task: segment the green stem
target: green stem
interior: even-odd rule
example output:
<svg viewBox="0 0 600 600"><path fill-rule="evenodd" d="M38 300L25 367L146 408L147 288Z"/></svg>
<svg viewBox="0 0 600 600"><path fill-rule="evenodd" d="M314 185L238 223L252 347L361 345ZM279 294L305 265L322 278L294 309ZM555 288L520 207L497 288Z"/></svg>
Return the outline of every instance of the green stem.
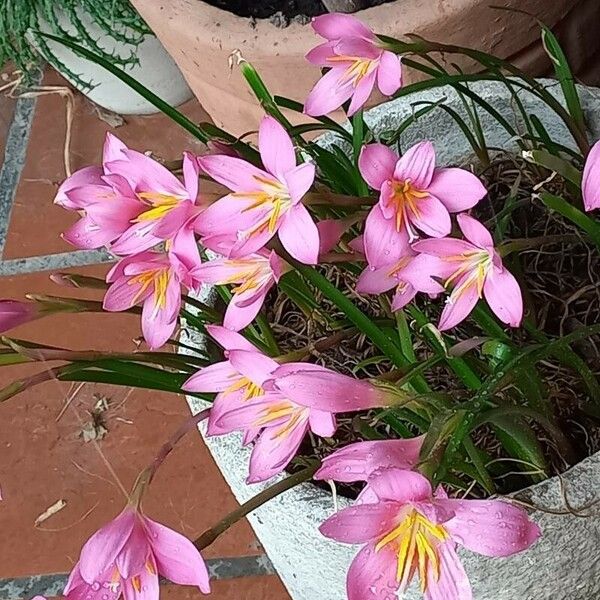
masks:
<svg viewBox="0 0 600 600"><path fill-rule="evenodd" d="M368 187L361 174L360 174L359 163L359 158L362 148L364 140L364 126L363 111L361 109L352 116L352 130L353 150L354 162L357 170L360 175L360 185L359 194L361 196L368 196Z"/></svg>

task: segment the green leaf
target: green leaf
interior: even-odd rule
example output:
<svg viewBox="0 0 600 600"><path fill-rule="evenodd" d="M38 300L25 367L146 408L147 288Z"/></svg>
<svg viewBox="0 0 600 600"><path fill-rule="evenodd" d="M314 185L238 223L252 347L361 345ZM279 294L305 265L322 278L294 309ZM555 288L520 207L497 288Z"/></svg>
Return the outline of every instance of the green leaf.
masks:
<svg viewBox="0 0 600 600"><path fill-rule="evenodd" d="M576 225L588 235L596 246L600 249L600 224L580 210L562 198L546 192L541 192L540 198L547 207L557 212Z"/></svg>
<svg viewBox="0 0 600 600"><path fill-rule="evenodd" d="M566 57L557 39L551 30L544 24L540 22L542 30L542 44L552 63L555 71L556 76L560 83L565 99L569 113L581 131L585 134L586 130L585 119L576 87L574 78Z"/></svg>
<svg viewBox="0 0 600 600"><path fill-rule="evenodd" d="M549 170L557 173L567 180L573 183L579 188L581 188L582 178L581 172L577 169L568 161L548 152L541 150L523 151L523 158L529 162L536 164Z"/></svg>

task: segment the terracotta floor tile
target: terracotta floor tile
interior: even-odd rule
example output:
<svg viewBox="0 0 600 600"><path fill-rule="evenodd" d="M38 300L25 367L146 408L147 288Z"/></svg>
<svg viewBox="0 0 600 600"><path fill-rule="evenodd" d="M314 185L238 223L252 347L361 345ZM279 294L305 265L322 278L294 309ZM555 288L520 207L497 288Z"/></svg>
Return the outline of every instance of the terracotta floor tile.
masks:
<svg viewBox="0 0 600 600"><path fill-rule="evenodd" d="M213 582L211 595L203 596L196 590L179 586L162 586L161 591L161 600L199 600L204 597L210 600L289 600L289 594L277 576L263 576Z"/></svg>
<svg viewBox="0 0 600 600"><path fill-rule="evenodd" d="M189 414L184 398L178 395L97 385L87 385L68 408L60 420L56 420L70 385L50 380L0 405L0 481L4 497L0 513L0 529L6 538L14 541L0 546L1 575L5 577L65 571L72 566L85 539L98 527L117 514L123 506L124 498L115 480L115 475L128 490L139 471L149 463L163 442ZM144 503L149 515L194 538L234 508L236 503L198 434L190 433L160 468ZM84 315L55 316L15 329L10 335L67 347L132 350L131 340L140 333L135 315ZM234 556L256 553L259 547L247 523L242 521L206 550L206 556ZM82 292L58 287L49 281L47 272L0 279L1 295L17 297L30 290L47 293ZM94 394L110 398L106 419L108 433L102 441L85 443L80 435L83 425L90 420L89 412L96 400ZM0 384L5 385L14 379L43 369L42 363L0 368ZM66 500L66 507L36 528L35 518L60 499ZM99 277L107 266L97 266L78 270Z"/></svg>
<svg viewBox="0 0 600 600"><path fill-rule="evenodd" d="M4 252L4 258L16 258L68 251L72 249L59 236L77 217L52 204L57 187L66 178L63 151L66 127L65 116L65 100L60 96L52 94L38 98L28 150L27 159L17 191L11 217L9 233ZM126 116L124 125L114 128L99 118L94 106L81 94L76 92L70 151L72 171L87 165L99 163L105 134L109 130L133 148L142 151L151 150L158 156L169 160L180 158L183 150L200 151L203 146L178 125L161 114L146 116ZM195 122L207 121L208 117L195 99L178 108ZM45 83L51 85L64 85L64 81L55 72L47 72Z"/></svg>

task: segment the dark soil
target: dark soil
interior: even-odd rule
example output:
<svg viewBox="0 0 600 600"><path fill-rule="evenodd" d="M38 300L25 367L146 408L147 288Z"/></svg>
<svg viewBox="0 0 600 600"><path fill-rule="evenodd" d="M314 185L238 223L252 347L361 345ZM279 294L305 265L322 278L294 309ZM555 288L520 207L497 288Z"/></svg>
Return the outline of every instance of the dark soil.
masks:
<svg viewBox="0 0 600 600"><path fill-rule="evenodd" d="M203 0L209 4L240 16L258 19L269 19L277 26L287 26L292 19L302 22L308 22L311 18L328 12L327 1L315 0ZM354 0L347 0L346 5L351 8L358 6L365 8L389 2L394 0L362 0L358 2ZM340 10L337 5L343 4L343 0L336 0L336 10Z"/></svg>
<svg viewBox="0 0 600 600"><path fill-rule="evenodd" d="M530 295L525 301L530 308L529 316L539 330L551 337L565 335L579 328L600 322L600 254L595 246L578 235L577 229L556 214L551 214L535 196L535 186L548 175L536 172L518 156L498 155L489 168L480 173L490 193L472 212L493 231L497 222L496 216L505 206L518 178L520 183L504 238L515 239L554 235L571 236L568 241L520 252L506 259L509 267L522 282ZM550 357L537 365L549 416L571 442L573 453L571 464L600 450L600 421L586 408L593 404L578 375ZM332 335L331 323L345 318L335 307L315 293L321 310L306 316L285 296L273 291L268 303L268 317L283 352L297 350ZM329 348L311 354L306 359L356 377L390 377L391 364L359 333L353 333ZM322 458L338 448L358 440L394 437L394 433L373 411L339 416L339 428L333 440L307 436L299 456L291 467L292 471L316 456ZM500 492L508 493L530 485L532 481L522 467L506 454L491 428L484 426L475 431L474 441L495 463L491 473ZM382 327L395 327L387 303L377 296L359 296L354 290L356 274L338 266L329 265L319 267L330 280ZM424 375L432 390L443 394L457 402L467 399L473 394L443 367L428 369ZM529 422L536 432L548 463L547 477L563 472L568 465L563 452L536 423ZM573 346L579 355L596 375L600 375L600 335ZM417 304L433 323L437 322L443 303L417 296ZM470 319L453 331L458 341L483 335ZM502 404L515 403L515 390L510 385L496 392ZM557 178L545 187L558 195L569 198L565 182ZM511 333L515 342L528 345L535 342L521 327ZM338 486L338 492L353 498L362 487L358 485ZM426 346L415 346L418 361L431 357L431 350ZM412 426L407 425L414 435L422 433ZM472 494L481 496L483 492L474 487ZM471 482L464 478L465 489Z"/></svg>

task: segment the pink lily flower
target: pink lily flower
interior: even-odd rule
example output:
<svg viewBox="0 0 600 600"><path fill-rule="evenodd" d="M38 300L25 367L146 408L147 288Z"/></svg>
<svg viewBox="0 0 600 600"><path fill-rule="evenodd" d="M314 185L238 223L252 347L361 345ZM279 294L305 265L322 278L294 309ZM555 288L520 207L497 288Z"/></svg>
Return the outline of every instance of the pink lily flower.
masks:
<svg viewBox="0 0 600 600"><path fill-rule="evenodd" d="M235 331L239 331L251 323L260 310L269 291L289 267L274 251L268 252L263 250L245 257L237 259L220 258L205 263L196 270L195 275L204 282L218 285L239 284L232 289L233 296L226 310L223 322L224 326Z"/></svg>
<svg viewBox="0 0 600 600"><path fill-rule="evenodd" d="M430 271L429 265L431 261L429 256L423 254L419 255L409 247L404 255L398 261L375 268L367 267L361 274L355 287L358 293L379 294L395 288L395 293L391 305L392 311L398 311L412 301L418 292L426 292L432 297L444 292L444 287L428 275Z"/></svg>
<svg viewBox="0 0 600 600"><path fill-rule="evenodd" d="M39 316L39 308L35 303L18 301L9 299L0 299L0 333L3 333L35 319Z"/></svg>
<svg viewBox="0 0 600 600"><path fill-rule="evenodd" d="M414 577L418 577L425 600L472 600L472 594L468 578L456 552L457 544L485 556L496 557L509 556L529 548L541 535L539 527L528 518L524 510L503 501L491 500L467 500L449 499L440 488L435 495L428 480L417 472L389 468L380 471L369 478L369 485L378 498L378 502L360 504L341 510L323 523L320 528L322 534L343 543L364 545L350 566L347 577L348 600L383 600L389 598L391 592L404 592Z"/></svg>
<svg viewBox="0 0 600 600"><path fill-rule="evenodd" d="M315 166L311 163L297 164L293 143L283 128L274 118L266 116L260 124L258 146L265 170L260 169L242 159L224 155L203 156L197 159L201 169L233 192L207 207L196 223L196 231L201 234L205 246L220 253L226 253L229 258L237 258L256 253L277 233L283 246L296 259L307 264L317 264L319 248L319 236L317 228L307 209L301 201L315 179Z"/></svg>
<svg viewBox="0 0 600 600"><path fill-rule="evenodd" d="M270 379L272 373L280 366L277 362L263 353L240 334L222 326L214 325L206 325L206 331L224 348L225 360L202 368L188 379L181 388L186 391L199 392L217 392L208 421L207 431L209 435L223 435L231 430L219 427L219 420L222 414L238 406L255 398L261 397L266 393L263 387L264 383ZM239 369L237 359L240 352L252 363L253 367L250 371ZM249 435L246 442L253 438Z"/></svg>
<svg viewBox="0 0 600 600"><path fill-rule="evenodd" d="M76 172L61 185L55 199L56 203L68 209L84 212L82 218L62 235L65 240L80 248L98 248L112 243L111 251L124 255L136 253L150 248L163 241L174 238L178 231L198 216L199 208L195 206L198 190L198 168L196 158L185 152L183 161L184 185L162 165L145 155L128 148L112 134L108 133L104 146L102 167L87 167Z"/></svg>
<svg viewBox="0 0 600 600"><path fill-rule="evenodd" d="M413 250L430 255L431 260L427 263L429 274L445 280L444 287L453 286L442 313L438 327L442 331L452 328L465 319L471 312L480 298L484 297L491 309L502 322L512 327L519 327L523 316L523 302L521 290L515 278L504 266L500 256L494 247L493 240L489 232L480 222L465 214L457 216L458 225L466 239L444 238L422 240L413 244Z"/></svg>
<svg viewBox="0 0 600 600"><path fill-rule="evenodd" d="M587 212L596 209L600 209L600 142L596 142L592 147L586 159L582 176L582 194L584 203L584 207Z"/></svg>
<svg viewBox="0 0 600 600"><path fill-rule="evenodd" d="M382 94L388 96L394 94L402 85L401 63L398 55L384 49L381 43L372 31L356 18L346 14L332 13L313 18L312 26L315 32L328 40L310 51L305 58L314 65L331 68L317 83L308 95L303 111L310 116L321 116L338 108L352 97L347 116L355 114L367 101L376 83Z"/></svg>
<svg viewBox="0 0 600 600"><path fill-rule="evenodd" d="M103 306L104 310L112 312L124 311L138 304L143 304L142 315L142 331L145 339L152 350L161 347L172 335L177 325L181 302L181 289L182 285L188 289L196 289L199 283L193 274L195 265L188 262L189 255L172 252L168 254L151 251L146 251L122 259L107 274L107 282L111 284L104 297ZM178 242L177 246L180 250L184 243Z"/></svg>
<svg viewBox="0 0 600 600"><path fill-rule="evenodd" d="M180 534L148 518L132 506L128 506L119 516L96 532L82 548L79 561L71 573L63 594L70 600L116 600L122 595L125 600L159 600L159 575L179 584L197 586L204 595L210 593L209 575L201 555L189 540Z"/></svg>
<svg viewBox="0 0 600 600"><path fill-rule="evenodd" d="M404 254L407 244L418 238L417 229L432 237L443 237L451 232L450 213L463 211L474 206L486 193L486 189L475 175L461 168L435 168L435 147L428 141L423 141L408 149L400 158L389 148L382 144L370 144L364 147L359 158L359 168L366 182L373 188L380 191L379 201L370 211L365 224L364 241L367 259L370 266L376 267L395 262Z"/></svg>

